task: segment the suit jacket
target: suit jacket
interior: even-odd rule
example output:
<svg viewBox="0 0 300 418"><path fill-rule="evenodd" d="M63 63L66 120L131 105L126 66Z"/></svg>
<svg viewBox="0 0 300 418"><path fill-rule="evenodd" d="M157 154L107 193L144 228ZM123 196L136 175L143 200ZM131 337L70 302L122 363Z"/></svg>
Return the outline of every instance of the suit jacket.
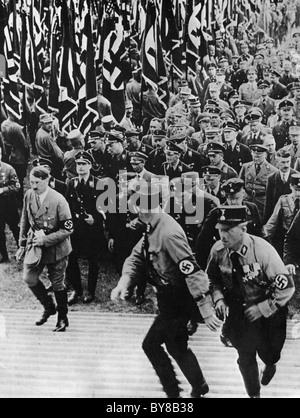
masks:
<svg viewBox="0 0 300 418"><path fill-rule="evenodd" d="M37 204L36 195L32 189L28 190L24 198L24 204L22 214L20 232L20 240L19 245L25 247L27 244L27 236L33 225L37 229L41 229L45 231L44 244L42 248L42 263L46 264L53 264L66 257L72 252L70 237L73 232L73 223L70 208L65 198L60 193L50 188L39 210Z"/></svg>
<svg viewBox="0 0 300 418"><path fill-rule="evenodd" d="M273 114L274 114L276 107L276 101L273 99L269 97L267 97L265 107L263 104L263 98L261 98L253 103L253 106L256 107L260 108L263 112L263 119L262 123L266 125L267 125L269 117Z"/></svg>
<svg viewBox="0 0 300 418"><path fill-rule="evenodd" d="M285 185L282 181L280 171L274 173L269 176L267 182L266 197L266 201L264 217L264 224L266 224L270 218L274 210L274 208L278 201L280 196L289 194L293 193L290 187L291 177L293 174L297 174L297 171L291 169L289 177L287 182Z"/></svg>

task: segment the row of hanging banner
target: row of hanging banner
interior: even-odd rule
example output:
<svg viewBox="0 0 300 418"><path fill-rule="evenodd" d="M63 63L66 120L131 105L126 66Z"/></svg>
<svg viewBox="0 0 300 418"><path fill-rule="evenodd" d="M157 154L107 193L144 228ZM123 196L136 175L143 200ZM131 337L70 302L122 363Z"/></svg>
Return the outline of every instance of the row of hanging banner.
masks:
<svg viewBox="0 0 300 418"><path fill-rule="evenodd" d="M59 120L61 130L69 131L77 126L85 135L99 117L97 106L97 96L99 80L103 82L103 94L111 103L113 115L119 123L125 115L125 90L124 65L141 66L143 79L156 90L161 101L167 109L170 94L168 80L175 75L182 77L195 73L196 62L207 54L206 43L213 39L217 30L225 33L227 25L237 23L238 16L242 15L245 19L249 19L253 13L260 14L262 6L261 0L8 0L0 0L0 54L4 54L6 66L2 79L1 98L2 106L18 118L22 118L22 98L28 90L34 97L37 111L41 113L50 111L55 113ZM45 81L48 77L49 95L45 90Z"/></svg>

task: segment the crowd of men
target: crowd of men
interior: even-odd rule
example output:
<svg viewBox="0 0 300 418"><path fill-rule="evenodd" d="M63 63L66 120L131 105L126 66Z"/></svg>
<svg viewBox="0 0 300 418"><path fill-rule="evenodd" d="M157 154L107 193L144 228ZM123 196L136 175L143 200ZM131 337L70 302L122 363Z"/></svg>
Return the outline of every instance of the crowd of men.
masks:
<svg viewBox="0 0 300 418"><path fill-rule="evenodd" d="M105 213L96 206L99 193L98 180L112 179L117 186L118 199L128 198L128 192L136 182L143 180L150 182L154 179L162 184L169 184L168 211L184 229L201 268L205 270L211 247L218 238L215 228L214 209L221 204L233 205L243 203L247 205L250 223L248 227L253 234L264 238L272 243L294 273L300 262L299 258L285 240L291 235L297 236L292 229L298 226L295 220L299 207L300 173L300 83L298 75L300 32L295 31L291 42L286 50L278 50L272 38L259 39L255 45L246 39L233 45L224 39L222 33L216 34L216 40L208 45L208 55L197 63L196 77L188 76L188 80L171 78L175 93L171 97L169 108L165 112L156 92L148 85L142 87L141 68L133 68L132 77L126 87L126 115L121 123L117 124L110 112L109 102L99 93L99 120L86 138L77 128L63 135L59 130L57 117L49 113L33 117L26 136L20 122L9 111L1 126L0 235L0 263L8 261L5 227L9 226L19 246L19 208L23 206L24 187L29 167L45 166L50 174L49 186L65 197L70 207L75 226L67 276L73 291L69 299L70 304L76 303L83 294L78 260L82 256L87 257L89 263L88 290L83 302L89 303L94 300L99 271L99 257L108 250L116 255L115 262L119 272L142 232L135 224L136 214ZM195 209L200 198L203 205L203 213L191 224L186 221L183 193L178 193L179 188L188 183L192 185L189 197ZM137 292L137 302L142 304L145 288ZM34 114L34 103L28 106Z"/></svg>

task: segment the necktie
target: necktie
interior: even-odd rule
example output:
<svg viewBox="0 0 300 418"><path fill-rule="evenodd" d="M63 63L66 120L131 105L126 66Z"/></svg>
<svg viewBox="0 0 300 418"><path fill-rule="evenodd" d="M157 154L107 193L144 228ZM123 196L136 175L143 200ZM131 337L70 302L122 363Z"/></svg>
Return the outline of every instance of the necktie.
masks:
<svg viewBox="0 0 300 418"><path fill-rule="evenodd" d="M260 165L258 164L256 164L256 175L258 175L260 173L261 169Z"/></svg>
<svg viewBox="0 0 300 418"><path fill-rule="evenodd" d="M239 299L244 299L244 297L242 285L242 278L244 274L242 266L239 259L239 255L237 252L233 252L230 256L230 257L232 264L232 279L233 291L237 297L241 298Z"/></svg>
<svg viewBox="0 0 300 418"><path fill-rule="evenodd" d="M282 175L282 180L283 184L286 184L287 181L286 180L285 174Z"/></svg>
<svg viewBox="0 0 300 418"><path fill-rule="evenodd" d="M294 149L294 153L297 154L298 148L298 146L295 146Z"/></svg>
<svg viewBox="0 0 300 418"><path fill-rule="evenodd" d="M38 210L40 210L41 206L41 201L39 196L37 194L36 196L36 202Z"/></svg>

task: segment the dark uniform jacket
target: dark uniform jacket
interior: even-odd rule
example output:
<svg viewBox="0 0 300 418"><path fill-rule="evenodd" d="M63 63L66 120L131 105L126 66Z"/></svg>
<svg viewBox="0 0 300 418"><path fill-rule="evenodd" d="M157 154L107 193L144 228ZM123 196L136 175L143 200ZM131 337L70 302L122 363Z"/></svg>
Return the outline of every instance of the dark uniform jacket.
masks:
<svg viewBox="0 0 300 418"><path fill-rule="evenodd" d="M56 191L64 196L66 196L67 190L67 185L63 182L52 177L50 178L49 184L50 188L54 189Z"/></svg>
<svg viewBox="0 0 300 418"><path fill-rule="evenodd" d="M256 107L260 108L263 112L263 118L262 123L265 125L267 125L269 117L275 113L276 111L276 101L273 99L269 97L267 97L265 105L263 103L263 98L260 99L254 102L253 106Z"/></svg>
<svg viewBox="0 0 300 418"><path fill-rule="evenodd" d="M158 150L153 150L150 154L145 166L146 169L152 173L156 174L156 175L160 174L160 170L162 165L166 160L166 157L163 149L156 149Z"/></svg>
<svg viewBox="0 0 300 418"><path fill-rule="evenodd" d="M180 178L183 173L186 173L191 171L189 167L185 164L180 161L179 162L179 163L175 169L166 162L162 164L159 174L162 175L168 176L169 178L169 180L171 180L175 178Z"/></svg>
<svg viewBox="0 0 300 418"><path fill-rule="evenodd" d="M296 170L291 169L289 177L287 183L284 184L282 180L280 171L276 172L272 174L268 177L266 195L266 201L264 219L264 224L266 224L270 218L274 210L274 208L278 201L280 196L289 194L293 193L290 187L291 177L293 174L297 174Z"/></svg>
<svg viewBox="0 0 300 418"><path fill-rule="evenodd" d="M190 171L198 172L200 174L202 167L208 164L208 160L201 154L191 149L188 149L184 156L182 154L180 160L190 168Z"/></svg>
<svg viewBox="0 0 300 418"><path fill-rule="evenodd" d="M25 194L20 231L20 238L19 245L23 247L27 246L27 237L30 230L43 230L46 235L44 238L44 245L42 248L42 263L46 264L53 264L68 256L72 250L70 239L73 229L73 223L69 205L64 197L50 187L45 199L41 205L40 209L38 209L35 192L31 189Z"/></svg>
<svg viewBox="0 0 300 418"><path fill-rule="evenodd" d="M0 161L0 189L3 189L3 193L0 196L0 210L7 209L7 204L9 207L9 201L10 203L12 198L13 200L20 189L20 185L15 169L10 165Z"/></svg>
<svg viewBox="0 0 300 418"><path fill-rule="evenodd" d="M131 158L130 153L125 150L124 150L119 159L115 156L113 156L110 160L107 167L107 176L111 178L117 182L118 182L119 176L120 171L133 172L134 172L133 168L130 162Z"/></svg>
<svg viewBox="0 0 300 418"><path fill-rule="evenodd" d="M226 150L224 154L224 159L225 163L226 163L238 173L240 173L241 170L244 163L251 162L252 160L252 155L250 150L249 147L243 144L237 142L233 150L231 148L228 143L227 147L225 144Z"/></svg>
<svg viewBox="0 0 300 418"><path fill-rule="evenodd" d="M276 150L278 150L292 143L291 142L289 135L289 130L290 126L296 126L296 122L294 119L290 122L285 122L283 121L276 125L273 129L273 135L275 139L276 143Z"/></svg>
<svg viewBox="0 0 300 418"><path fill-rule="evenodd" d="M72 237L72 244L75 249L82 254L91 255L99 252L99 248L103 241L103 221L104 223L103 215L98 212L97 207L97 200L100 194L97 188L98 179L91 175L85 185L82 185L78 177L71 179L68 185L68 189L66 197L70 207L74 222L74 233ZM92 225L88 225L86 221L87 215L91 215L94 219L95 223Z"/></svg>
<svg viewBox="0 0 300 418"><path fill-rule="evenodd" d="M233 89L238 90L242 84L247 83L248 81L247 73L243 70L239 70L232 76L232 80L231 82Z"/></svg>
<svg viewBox="0 0 300 418"><path fill-rule="evenodd" d="M108 172L108 167L112 159L111 155L106 151L104 153L101 151L96 151L93 149L91 149L87 152L93 156L95 162L91 171L92 175L99 178L106 177Z"/></svg>
<svg viewBox="0 0 300 418"><path fill-rule="evenodd" d="M269 94L269 97L275 100L281 100L287 96L288 94L288 92L285 86L280 83L273 85Z"/></svg>
<svg viewBox="0 0 300 418"><path fill-rule="evenodd" d="M293 264L298 269L300 266L300 254L299 250L300 246L300 210L294 220L286 236L284 244L284 258L283 258L285 265Z"/></svg>

